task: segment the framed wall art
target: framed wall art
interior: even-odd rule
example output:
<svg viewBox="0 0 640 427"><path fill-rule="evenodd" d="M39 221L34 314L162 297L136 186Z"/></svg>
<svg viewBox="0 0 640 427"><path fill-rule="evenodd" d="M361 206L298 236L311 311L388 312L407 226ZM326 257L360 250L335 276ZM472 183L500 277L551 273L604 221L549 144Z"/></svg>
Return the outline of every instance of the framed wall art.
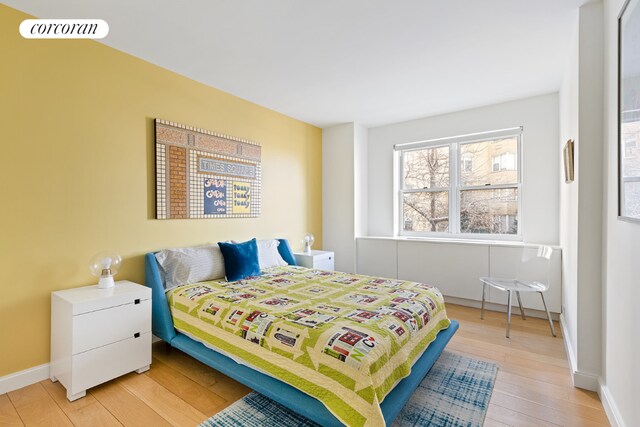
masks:
<svg viewBox="0 0 640 427"><path fill-rule="evenodd" d="M261 146L257 143L156 118L155 124L156 174L156 218L161 219L215 218L231 218L256 217L260 215L261 203Z"/></svg>
<svg viewBox="0 0 640 427"><path fill-rule="evenodd" d="M570 139L567 142L563 150L563 156L565 179L565 183L570 183L574 181L574 141Z"/></svg>
<svg viewBox="0 0 640 427"><path fill-rule="evenodd" d="M626 0L618 19L618 154L619 196L618 213L620 219L640 222L640 0Z"/></svg>

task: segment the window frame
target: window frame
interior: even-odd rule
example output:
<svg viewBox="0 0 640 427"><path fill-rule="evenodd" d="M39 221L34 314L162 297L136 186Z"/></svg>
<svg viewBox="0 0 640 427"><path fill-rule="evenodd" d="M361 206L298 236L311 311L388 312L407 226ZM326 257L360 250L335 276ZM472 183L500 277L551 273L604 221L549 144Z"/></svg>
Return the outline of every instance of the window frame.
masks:
<svg viewBox="0 0 640 427"><path fill-rule="evenodd" d="M522 201L523 171L523 127L516 127L501 130L484 132L394 145L394 234L401 237L467 240L518 241L523 241ZM460 217L461 195L462 191L471 190L487 190L490 189L517 189L517 220L518 226L516 234L473 233L463 233L460 229ZM462 157L461 152L461 146L465 144L476 143L516 137L517 150L515 162L517 170L517 182L513 184L504 184L461 186ZM449 186L425 189L403 189L404 177L404 153L429 148L435 148L449 146ZM448 232L412 231L404 231L403 198L404 193L427 192L441 192L448 191L449 223ZM492 164L489 171L493 171Z"/></svg>

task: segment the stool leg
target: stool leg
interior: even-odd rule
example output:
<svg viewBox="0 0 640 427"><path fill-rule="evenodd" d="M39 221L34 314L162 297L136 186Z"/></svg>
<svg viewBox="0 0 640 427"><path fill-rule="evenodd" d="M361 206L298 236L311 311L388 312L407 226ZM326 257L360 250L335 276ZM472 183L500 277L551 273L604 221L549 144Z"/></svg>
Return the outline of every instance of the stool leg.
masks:
<svg viewBox="0 0 640 427"><path fill-rule="evenodd" d="M486 283L483 282L482 300L481 307L481 320L484 320L484 315L485 299Z"/></svg>
<svg viewBox="0 0 640 427"><path fill-rule="evenodd" d="M541 296L544 307L547 314L548 319L551 331L553 336L556 337L556 334L552 319L549 311L547 307L543 293L544 292L539 292Z"/></svg>
<svg viewBox="0 0 640 427"><path fill-rule="evenodd" d="M511 311L512 296L512 292L510 289L508 292L508 303L507 320L506 337L509 338L510 331Z"/></svg>
<svg viewBox="0 0 640 427"><path fill-rule="evenodd" d="M525 314L523 308L519 291L516 291L516 294L520 310L522 319L525 320L526 320Z"/></svg>

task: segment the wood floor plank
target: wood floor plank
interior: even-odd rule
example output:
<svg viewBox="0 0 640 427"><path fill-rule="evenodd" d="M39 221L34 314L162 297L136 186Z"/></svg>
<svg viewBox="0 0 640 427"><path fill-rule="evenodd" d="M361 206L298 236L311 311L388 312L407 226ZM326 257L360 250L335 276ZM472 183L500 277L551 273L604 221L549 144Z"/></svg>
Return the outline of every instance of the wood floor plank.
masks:
<svg viewBox="0 0 640 427"><path fill-rule="evenodd" d="M489 352L497 357L507 360L511 358L528 361L534 361L557 367L563 369L568 369L569 366L566 357L540 355L536 353L503 346L498 346L494 344L477 339L464 336L456 336L456 342L471 347Z"/></svg>
<svg viewBox="0 0 640 427"><path fill-rule="evenodd" d="M9 398L19 416L26 426L60 427L73 426L73 424L51 397L45 390L40 383L37 383L8 393Z"/></svg>
<svg viewBox="0 0 640 427"><path fill-rule="evenodd" d="M153 351L154 357L160 360L199 384L207 388L213 385L225 376L221 373L200 362L192 357L177 349L171 349L168 352L164 343L155 343Z"/></svg>
<svg viewBox="0 0 640 427"><path fill-rule="evenodd" d="M15 408L6 393L0 396L0 426L12 427L23 426L25 425L20 418Z"/></svg>
<svg viewBox="0 0 640 427"><path fill-rule="evenodd" d="M158 359L182 373L189 378L198 383L204 386L228 402L224 406L237 400L247 394L252 390L245 386L225 375L211 368L180 351L175 348L167 352L164 346L157 346L160 347L158 352L154 354Z"/></svg>
<svg viewBox="0 0 640 427"><path fill-rule="evenodd" d="M116 381L111 381L94 388L89 391L92 396L98 401L121 423L126 427L143 426L155 426L160 427L172 425L136 396L130 393L129 391Z"/></svg>
<svg viewBox="0 0 640 427"><path fill-rule="evenodd" d="M148 376L133 373L120 378L118 382L122 385L130 392L141 400L172 425L182 427L192 427L201 423L209 417L199 411L163 386L156 382Z"/></svg>
<svg viewBox="0 0 640 427"><path fill-rule="evenodd" d="M481 339L502 346L559 358L565 354L562 342L558 337L547 339L547 337L533 337L525 333L517 333L514 331L510 334L510 338L506 338L504 329L500 328L494 328L479 323L467 322L461 322L459 332L462 336L470 338ZM550 339L557 340L557 342L550 341Z"/></svg>
<svg viewBox="0 0 640 427"><path fill-rule="evenodd" d="M534 390L523 386L497 381L494 389L507 394L523 399L529 400L545 406L551 408L564 411L571 414L596 421L607 421L606 414L603 410L569 401L568 399L562 399L550 396L542 390Z"/></svg>
<svg viewBox="0 0 640 427"><path fill-rule="evenodd" d="M161 385L170 390L176 395L204 414L210 416L216 413L228 403L227 401L207 388L189 378L158 359L154 357L151 369L144 374L149 377Z"/></svg>
<svg viewBox="0 0 640 427"><path fill-rule="evenodd" d="M523 389L544 394L547 396L559 399L564 399L576 403L598 409L604 411L602 404L596 392L576 388L571 385L565 386L558 386L534 379L511 373L501 369L498 373L497 382L511 384L522 388Z"/></svg>
<svg viewBox="0 0 640 427"><path fill-rule="evenodd" d="M602 403L597 393L592 391L580 389L572 386L568 386L567 389L570 401L584 405L593 407L604 411Z"/></svg>
<svg viewBox="0 0 640 427"><path fill-rule="evenodd" d="M547 356L533 357L526 357L523 351L511 349L497 345L489 346L480 345L478 340L469 339L463 336L455 336L451 343L451 348L475 354L479 356L506 363L515 366L522 366L556 373L560 375L569 375L568 366L560 366L562 362L555 362L553 358Z"/></svg>
<svg viewBox="0 0 640 427"><path fill-rule="evenodd" d="M222 397L229 402L233 402L240 399L250 392L251 392L251 389L236 381L229 377L225 377L209 388L211 390L215 393Z"/></svg>
<svg viewBox="0 0 640 427"><path fill-rule="evenodd" d="M542 420L519 412L510 408L506 408L490 403L487 413L487 417L515 427L558 427L561 425Z"/></svg>
<svg viewBox="0 0 640 427"><path fill-rule="evenodd" d="M492 418L487 416L484 422L483 427L515 427L515 426L501 422Z"/></svg>
<svg viewBox="0 0 640 427"><path fill-rule="evenodd" d="M492 396L491 403L502 407L511 409L516 411L547 422L556 423L563 425L581 425L586 427L595 426L609 426L606 416L598 419L590 419L591 413L584 412L577 412L572 408L567 406L559 408L552 408L539 403L520 398L494 389Z"/></svg>
<svg viewBox="0 0 640 427"><path fill-rule="evenodd" d="M45 380L40 383L47 392L72 422L75 426L91 426L110 427L123 426L120 422L89 393L84 397L71 402L67 399L65 388L58 382L54 383L49 380Z"/></svg>
<svg viewBox="0 0 640 427"><path fill-rule="evenodd" d="M497 377L496 384L504 384L513 385L529 391L536 392L545 393L547 396L558 399L569 400L569 391L572 387L556 385L535 379L529 378L503 370L499 370Z"/></svg>

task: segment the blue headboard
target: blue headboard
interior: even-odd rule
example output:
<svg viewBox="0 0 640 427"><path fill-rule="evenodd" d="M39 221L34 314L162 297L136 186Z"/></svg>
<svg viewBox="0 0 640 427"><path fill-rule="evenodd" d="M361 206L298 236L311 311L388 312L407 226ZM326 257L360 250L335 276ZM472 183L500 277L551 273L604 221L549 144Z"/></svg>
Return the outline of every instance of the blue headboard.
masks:
<svg viewBox="0 0 640 427"><path fill-rule="evenodd" d="M165 291L157 261L154 253L147 253L145 256L145 284L152 289L152 331L154 335L169 343L172 341L176 334L172 318L166 297Z"/></svg>

